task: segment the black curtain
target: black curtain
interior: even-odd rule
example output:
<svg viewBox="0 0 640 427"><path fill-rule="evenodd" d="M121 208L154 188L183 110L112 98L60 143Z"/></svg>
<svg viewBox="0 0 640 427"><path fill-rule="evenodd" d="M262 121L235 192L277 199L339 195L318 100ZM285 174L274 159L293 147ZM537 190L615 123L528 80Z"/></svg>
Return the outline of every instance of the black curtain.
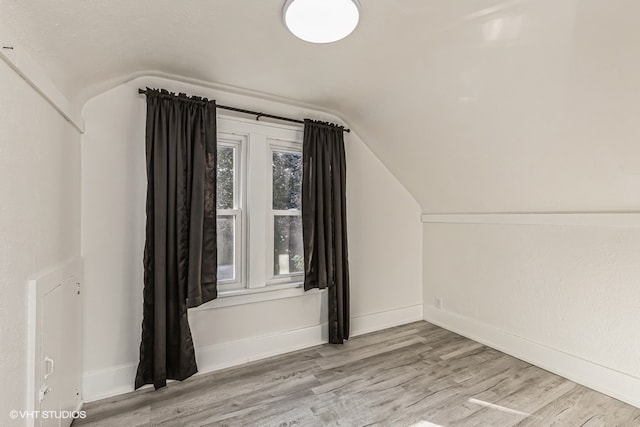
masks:
<svg viewBox="0 0 640 427"><path fill-rule="evenodd" d="M215 101L147 88L146 159L147 166L146 237L144 253L144 300L140 359L135 380L135 389L152 382L156 389L165 386L167 379L183 380L197 372L194 348L187 315L187 309L217 298L216 207L216 106Z"/></svg>
<svg viewBox="0 0 640 427"><path fill-rule="evenodd" d="M348 263L346 211L346 167L343 132L343 128L328 123L305 120L303 150L302 212L305 274L304 289L321 288L328 288L328 326L330 343L340 344L349 337L349 272Z"/></svg>

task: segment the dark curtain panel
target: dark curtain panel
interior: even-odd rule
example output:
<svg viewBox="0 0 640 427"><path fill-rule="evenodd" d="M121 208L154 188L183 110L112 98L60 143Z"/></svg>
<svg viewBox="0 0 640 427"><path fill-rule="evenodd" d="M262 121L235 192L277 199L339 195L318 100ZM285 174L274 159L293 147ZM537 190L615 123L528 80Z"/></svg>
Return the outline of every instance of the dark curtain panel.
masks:
<svg viewBox="0 0 640 427"><path fill-rule="evenodd" d="M346 211L346 169L343 128L326 123L305 120L303 148L302 211L305 275L304 289L321 288L328 288L328 315L329 343L340 344L349 337L349 272L348 263Z"/></svg>
<svg viewBox="0 0 640 427"><path fill-rule="evenodd" d="M165 386L167 379L183 380L197 372L194 348L187 316L187 309L217 298L216 209L216 102L147 88L146 159L147 166L146 239L144 254L144 300L140 359L135 380L135 389L152 382L156 389Z"/></svg>

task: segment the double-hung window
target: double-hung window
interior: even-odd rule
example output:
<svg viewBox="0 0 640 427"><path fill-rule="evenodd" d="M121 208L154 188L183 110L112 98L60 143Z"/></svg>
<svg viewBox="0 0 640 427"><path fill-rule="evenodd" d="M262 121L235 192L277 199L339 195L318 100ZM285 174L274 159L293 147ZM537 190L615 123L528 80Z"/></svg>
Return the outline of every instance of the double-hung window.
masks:
<svg viewBox="0 0 640 427"><path fill-rule="evenodd" d="M219 134L217 148L217 246L218 262L217 271L220 290L241 288L244 281L243 266L243 249L245 245L243 241L244 206L242 183L244 138L229 134Z"/></svg>
<svg viewBox="0 0 640 427"><path fill-rule="evenodd" d="M303 281L304 275L301 210L302 158L302 128L261 122L224 116L218 118L217 199L218 251L218 287L221 296L259 292L300 286Z"/></svg>
<svg viewBox="0 0 640 427"><path fill-rule="evenodd" d="M271 283L288 281L295 277L301 277L304 271L304 264L302 240L301 202L302 174L302 156L300 144L287 143L273 140L270 144L271 172L271 204L269 218L269 231L273 232L269 235L269 244L271 257L269 265L273 266L270 279Z"/></svg>

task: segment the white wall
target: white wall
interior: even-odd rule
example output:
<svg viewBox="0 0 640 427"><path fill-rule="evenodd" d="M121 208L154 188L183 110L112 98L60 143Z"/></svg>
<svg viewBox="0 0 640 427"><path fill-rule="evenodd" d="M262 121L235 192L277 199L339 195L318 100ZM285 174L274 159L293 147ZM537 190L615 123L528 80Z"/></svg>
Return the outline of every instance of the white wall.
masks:
<svg viewBox="0 0 640 427"><path fill-rule="evenodd" d="M566 0L554 1L522 0L475 2L426 2L415 0L405 7L404 13L417 15L431 7L433 16L437 17L449 8L474 8L475 12L454 21L446 20L405 30L398 49L406 57L391 55L391 62L399 64L392 76L373 73L380 81L380 88L358 82L358 93L350 93L345 111L373 151L418 201L426 213L639 210L640 204L640 101L640 56L633 54L639 50L640 30L636 17L640 14L640 2L633 0ZM354 109L366 102L372 107ZM387 34L381 31L378 37L386 38Z"/></svg>
<svg viewBox="0 0 640 427"><path fill-rule="evenodd" d="M0 181L0 377L3 383L0 392L0 424L7 425L9 410L26 410L26 389L27 281L80 254L80 137L78 132L4 62L0 61Z"/></svg>
<svg viewBox="0 0 640 427"><path fill-rule="evenodd" d="M640 322L640 225L619 227L620 220L614 215L592 215L596 223L591 225L572 225L571 215L549 215L560 219L560 225L517 225L523 215L504 215L494 224L424 223L424 298L426 319L493 346L636 405L640 405L640 342L637 329ZM442 298L442 311L436 307L435 298ZM525 222L535 221L537 215L530 215ZM476 215L477 222L483 222L483 215ZM517 224L505 224L506 219Z"/></svg>
<svg viewBox="0 0 640 427"><path fill-rule="evenodd" d="M423 86L415 91L423 95L425 107L408 114L407 119L425 135L422 139L410 139L405 148L371 146L420 203L425 213L471 214L481 212L628 212L640 209L640 60L630 52L638 52L638 2L622 0L613 3L594 0L572 0L552 2L523 0L498 3L446 29L433 39L432 65L418 70L424 73ZM640 233L637 228L534 226L530 225L428 224L424 226L424 288L426 318L493 344L498 333L538 344L523 352L517 339L502 344L504 349L566 375L640 404L640 343L637 330L640 318ZM555 364L565 354L590 362L590 367L572 373ZM622 372L628 382L635 382L636 392L628 393L622 385L599 379ZM444 297L444 310L434 310L434 296ZM537 356L544 353L554 360L545 361Z"/></svg>
<svg viewBox="0 0 640 427"><path fill-rule="evenodd" d="M342 122L335 117L295 106L155 77L135 79L91 99L84 107L86 130L82 140L82 253L85 260L84 364L85 374L85 398L90 399L131 390L138 357L142 311L142 261L144 237L146 180L144 150L145 98L136 92L139 87L160 87L208 97L222 103L294 117L311 117ZM420 207L354 133L346 137L348 169L348 202L353 332L358 333L422 318ZM189 312L200 370L213 369L267 355L320 343L325 315L321 305L322 294L312 292L305 295L271 301Z"/></svg>

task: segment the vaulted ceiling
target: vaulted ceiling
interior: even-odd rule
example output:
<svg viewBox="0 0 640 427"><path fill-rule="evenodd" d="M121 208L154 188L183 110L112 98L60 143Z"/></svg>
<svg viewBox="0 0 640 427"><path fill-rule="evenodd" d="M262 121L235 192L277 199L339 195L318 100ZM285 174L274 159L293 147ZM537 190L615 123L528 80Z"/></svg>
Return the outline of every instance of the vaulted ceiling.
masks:
<svg viewBox="0 0 640 427"><path fill-rule="evenodd" d="M427 212L606 210L638 209L640 201L640 2L632 0L363 0L361 23L351 36L335 44L313 45L294 38L282 24L282 0L0 0L0 13L18 39L66 95L78 105L116 82L143 71L156 71L268 93L305 102L339 113L422 205Z"/></svg>

